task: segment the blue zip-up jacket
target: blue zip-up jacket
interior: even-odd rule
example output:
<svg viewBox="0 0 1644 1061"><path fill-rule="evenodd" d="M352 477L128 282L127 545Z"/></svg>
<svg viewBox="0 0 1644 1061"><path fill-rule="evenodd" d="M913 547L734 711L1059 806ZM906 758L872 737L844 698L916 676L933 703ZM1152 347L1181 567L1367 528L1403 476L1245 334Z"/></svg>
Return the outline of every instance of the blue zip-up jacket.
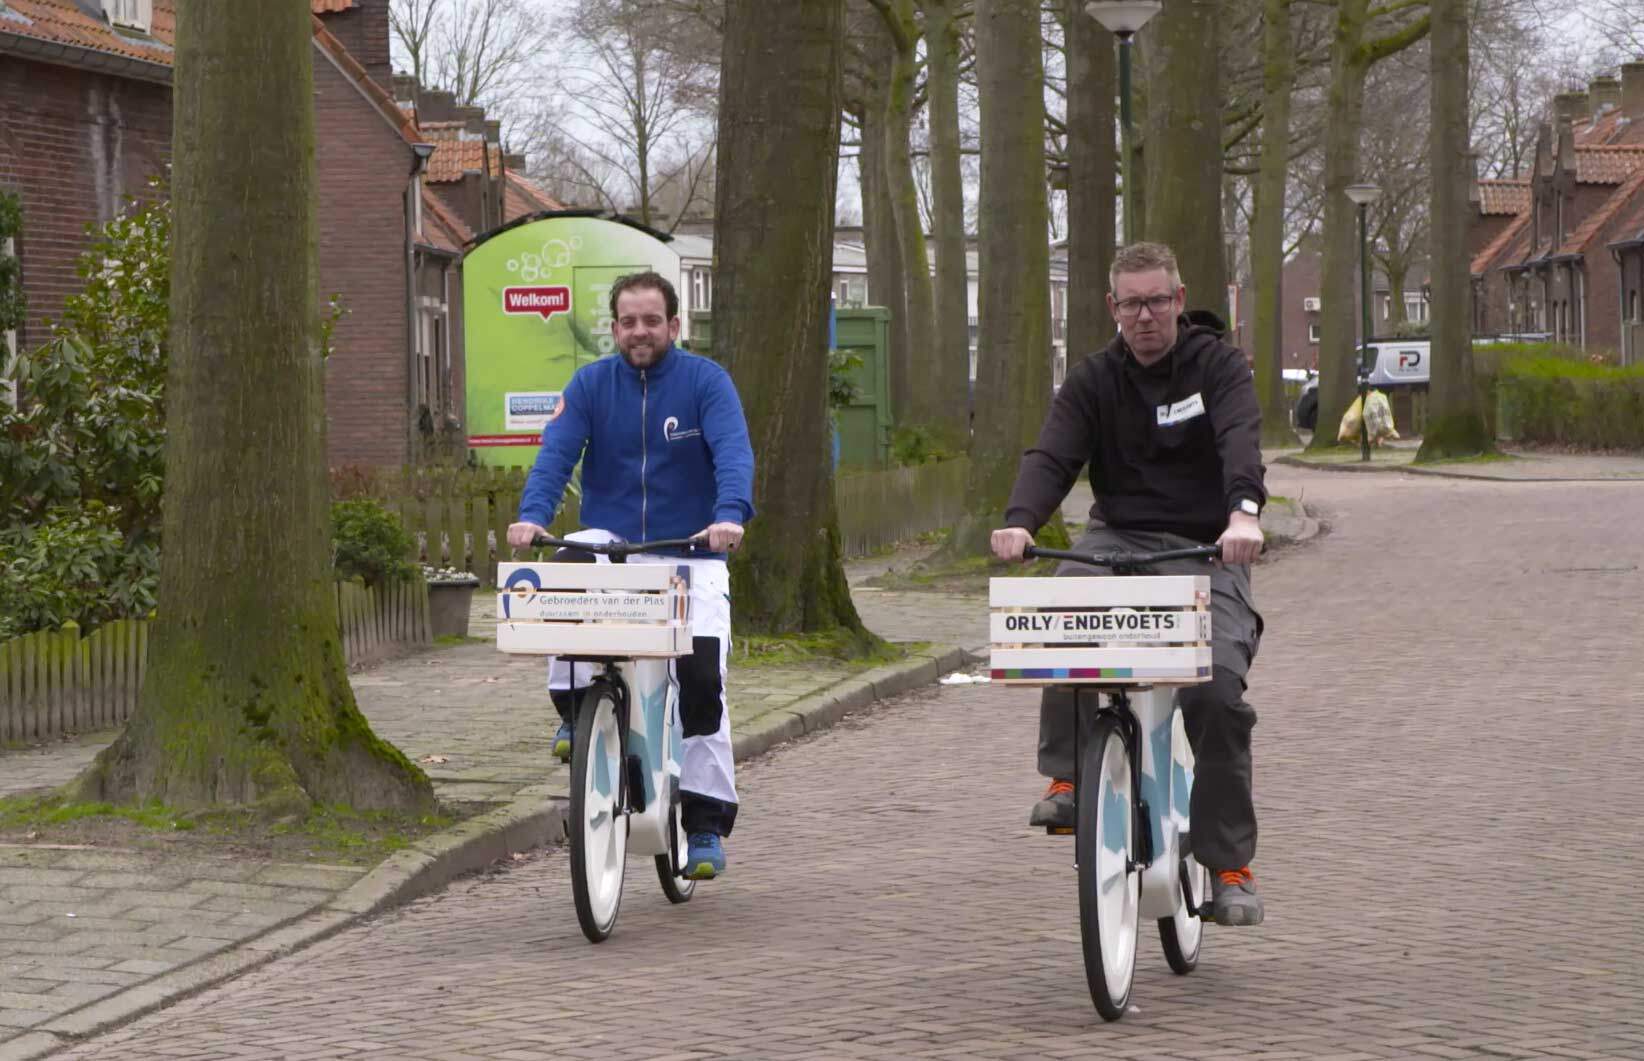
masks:
<svg viewBox="0 0 1644 1061"><path fill-rule="evenodd" d="M716 522L746 524L753 515L753 454L741 403L729 375L713 361L672 347L650 369L636 370L618 353L578 369L564 392L562 403L543 431L540 452L527 480L520 508L520 521L549 526L578 459L583 460L581 524L607 530L630 542L688 537Z"/></svg>

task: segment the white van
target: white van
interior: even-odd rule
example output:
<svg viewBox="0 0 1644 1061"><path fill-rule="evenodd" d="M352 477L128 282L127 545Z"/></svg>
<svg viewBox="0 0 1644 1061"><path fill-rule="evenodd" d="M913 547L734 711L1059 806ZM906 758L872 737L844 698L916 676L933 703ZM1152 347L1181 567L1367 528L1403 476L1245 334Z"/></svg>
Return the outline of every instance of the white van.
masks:
<svg viewBox="0 0 1644 1061"><path fill-rule="evenodd" d="M1370 344L1374 354L1369 380L1370 385L1374 387L1421 384L1425 385L1429 382L1431 346L1429 339L1375 340Z"/></svg>

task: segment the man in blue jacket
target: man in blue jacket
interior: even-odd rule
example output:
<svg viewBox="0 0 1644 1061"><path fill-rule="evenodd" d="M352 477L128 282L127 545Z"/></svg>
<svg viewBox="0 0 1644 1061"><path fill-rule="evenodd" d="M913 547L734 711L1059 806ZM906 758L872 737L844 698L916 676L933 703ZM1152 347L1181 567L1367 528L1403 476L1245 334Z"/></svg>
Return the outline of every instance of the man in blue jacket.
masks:
<svg viewBox="0 0 1644 1061"><path fill-rule="evenodd" d="M729 375L716 363L678 348L678 297L670 281L652 271L620 277L610 291L612 331L619 353L578 369L545 428L538 457L528 477L517 521L507 531L510 546L524 548L552 522L577 461L583 462L581 521L591 531L633 542L706 536L711 552L668 560L691 565L692 655L677 662L684 747L681 783L683 824L689 838L687 877L708 880L725 870L722 838L730 834L737 810L729 716L724 693L730 626L729 581L724 555L738 546L752 513L753 455L741 403ZM586 681L557 660L549 683L563 722L555 739L555 754L570 757L572 689Z"/></svg>

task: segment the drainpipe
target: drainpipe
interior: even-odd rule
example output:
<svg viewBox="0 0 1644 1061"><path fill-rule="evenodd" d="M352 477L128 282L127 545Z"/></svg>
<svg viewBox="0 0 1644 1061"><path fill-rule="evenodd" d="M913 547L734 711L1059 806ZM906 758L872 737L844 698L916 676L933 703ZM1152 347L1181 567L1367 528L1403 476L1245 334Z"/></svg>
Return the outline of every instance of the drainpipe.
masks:
<svg viewBox="0 0 1644 1061"><path fill-rule="evenodd" d="M1632 365L1635 355L1631 349L1633 334L1626 315L1626 273L1619 248L1610 247L1610 253L1617 266L1617 309L1618 331L1623 365Z"/></svg>
<svg viewBox="0 0 1644 1061"><path fill-rule="evenodd" d="M1572 263L1572 268L1577 288L1576 310L1579 318L1580 347L1585 350L1587 346L1587 317L1585 309L1585 297L1586 291L1584 262Z"/></svg>
<svg viewBox="0 0 1644 1061"><path fill-rule="evenodd" d="M410 463L416 451L416 391L417 369L416 256L415 245L418 235L415 228L418 207L419 183L418 178L435 149L435 145L428 143L411 144L414 157L404 193L406 346L407 361L406 424L406 463Z"/></svg>

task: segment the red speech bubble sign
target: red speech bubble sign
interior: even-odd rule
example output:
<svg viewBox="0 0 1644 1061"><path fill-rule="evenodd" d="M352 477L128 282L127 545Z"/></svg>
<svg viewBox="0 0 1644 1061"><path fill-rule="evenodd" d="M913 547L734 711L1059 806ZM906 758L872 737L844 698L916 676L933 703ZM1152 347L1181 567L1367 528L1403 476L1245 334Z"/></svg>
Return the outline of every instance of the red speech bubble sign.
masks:
<svg viewBox="0 0 1644 1061"><path fill-rule="evenodd" d="M517 286L504 288L502 295L502 308L504 313L512 315L521 314L539 315L545 322L557 313L569 313L571 309L571 288L561 285L547 286Z"/></svg>

